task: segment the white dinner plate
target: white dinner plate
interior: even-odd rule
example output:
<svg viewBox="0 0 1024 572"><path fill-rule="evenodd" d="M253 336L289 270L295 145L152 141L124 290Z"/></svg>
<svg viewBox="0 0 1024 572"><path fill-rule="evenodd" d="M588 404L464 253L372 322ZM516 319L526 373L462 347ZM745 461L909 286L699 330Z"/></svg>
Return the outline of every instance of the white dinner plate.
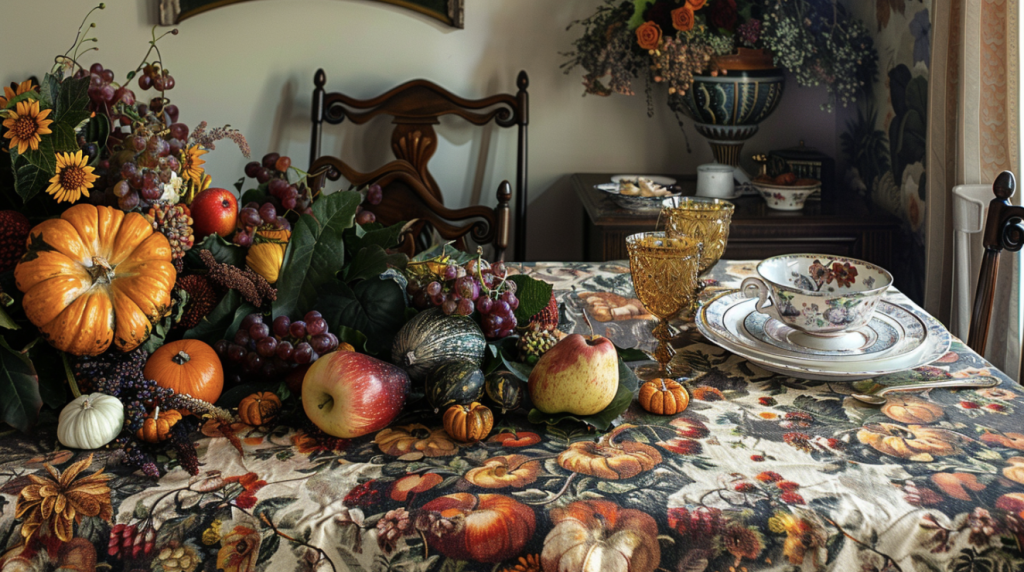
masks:
<svg viewBox="0 0 1024 572"><path fill-rule="evenodd" d="M703 335L710 341L734 353L771 372L803 379L830 381L853 381L886 375L919 367L933 362L943 356L948 350L951 339L949 332L934 318L916 307L899 305L900 307L912 313L926 325L928 333L921 348L911 354L860 362L856 361L844 362L835 361L796 363L780 360L777 356L763 353L747 344L743 339L730 332L721 319L725 309L743 299L739 291L734 290L725 292L702 304L697 316L696 325Z"/></svg>
<svg viewBox="0 0 1024 572"><path fill-rule="evenodd" d="M612 183L618 183L623 180L633 181L634 182L639 178L643 178L651 181L654 183L664 186L670 186L675 184L676 180L670 177L647 175L626 174L624 175L616 175L611 177Z"/></svg>

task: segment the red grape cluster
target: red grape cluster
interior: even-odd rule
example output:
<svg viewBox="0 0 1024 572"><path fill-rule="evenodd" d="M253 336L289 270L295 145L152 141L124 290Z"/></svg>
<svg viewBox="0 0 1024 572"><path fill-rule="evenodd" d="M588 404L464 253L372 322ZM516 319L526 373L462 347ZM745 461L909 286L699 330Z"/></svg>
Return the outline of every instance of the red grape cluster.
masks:
<svg viewBox="0 0 1024 572"><path fill-rule="evenodd" d="M113 154L112 158L117 164L120 180L113 186L113 193L117 197L119 206L122 210L129 211L140 206L147 207L160 200L164 193L164 185L172 182L181 167L179 157L188 137L188 127L182 123L173 123L165 130L160 123L149 123L137 126L133 132Z"/></svg>
<svg viewBox="0 0 1024 572"><path fill-rule="evenodd" d="M312 199L306 186L303 182L289 183L286 175L291 167L291 159L286 156L282 156L277 153L268 153L263 157L261 162L253 161L245 166L245 175L256 180L260 185L267 184L267 191L272 197L271 203L276 207L280 207L277 214L283 215L289 210L304 214L312 214L311 207Z"/></svg>
<svg viewBox="0 0 1024 572"><path fill-rule="evenodd" d="M279 316L269 326L264 320L262 314L254 313L245 317L233 340L219 340L214 345L215 350L225 364L237 364L245 376L271 379L283 376L295 367L307 365L314 362L321 356L338 348L339 341L336 335L328 331L328 325L320 313L314 310L307 313L302 320L291 321L287 316ZM237 373L236 381L241 381L242 375Z"/></svg>
<svg viewBox="0 0 1024 572"><path fill-rule="evenodd" d="M109 116L115 115L110 112L118 102L130 106L135 105L135 93L125 86L120 86L114 82L114 71L105 68L101 63L93 63L87 72L83 67L73 77L78 78L89 76L90 81L87 93L90 99L90 110L103 113Z"/></svg>
<svg viewBox="0 0 1024 572"><path fill-rule="evenodd" d="M382 188L377 184L372 184L367 189L364 201L372 205L378 205L381 203L383 196ZM355 221L361 225L366 225L376 221L376 217L373 212L363 209L362 205L358 205Z"/></svg>
<svg viewBox="0 0 1024 572"><path fill-rule="evenodd" d="M163 68L159 62L145 65L138 79L138 85L140 89L145 90L153 88L161 92L173 89L175 82L174 78L169 74L168 70Z"/></svg>
<svg viewBox="0 0 1024 572"><path fill-rule="evenodd" d="M240 210L238 219L240 228L233 238L233 242L239 246L246 247L252 246L256 233L260 229L291 230L291 223L282 215L278 216L277 208L272 202L267 202L261 205L256 202L249 202Z"/></svg>
<svg viewBox="0 0 1024 572"><path fill-rule="evenodd" d="M477 312L485 336L491 339L499 339L512 335L518 323L513 312L519 307L519 301L515 295L515 283L507 280L504 263L500 262L490 265L483 261L474 259L462 266L451 264L445 267L438 279L425 284L412 279L408 282L407 291L412 297L413 306L421 310L434 306L442 308L443 313L470 316Z"/></svg>

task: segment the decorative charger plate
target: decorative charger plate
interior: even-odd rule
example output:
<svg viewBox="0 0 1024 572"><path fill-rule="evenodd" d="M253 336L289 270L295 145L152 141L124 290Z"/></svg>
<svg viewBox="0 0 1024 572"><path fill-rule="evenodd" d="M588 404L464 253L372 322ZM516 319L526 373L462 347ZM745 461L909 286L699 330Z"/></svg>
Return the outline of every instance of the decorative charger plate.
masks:
<svg viewBox="0 0 1024 572"><path fill-rule="evenodd" d="M879 303L869 324L863 328L852 331L843 339L849 342L844 347L828 348L817 344L821 339L796 330L764 314L754 311L754 299L736 302L725 312L724 321L730 331L745 340L746 344L763 353L800 364L823 361L846 361L863 363L913 354L922 348L928 335L927 327L916 315L900 306L886 301Z"/></svg>
<svg viewBox="0 0 1024 572"><path fill-rule="evenodd" d="M951 337L946 328L933 317L914 307L899 306L912 313L925 324L927 334L921 347L914 354L858 362L826 361L799 364L786 362L773 355L761 353L728 329L723 321L724 312L734 304L748 300L737 290L731 290L722 293L710 300L703 303L697 314L696 324L700 332L710 341L746 359L768 371L797 378L824 381L853 381L896 373L931 363L943 356L949 349Z"/></svg>
<svg viewBox="0 0 1024 572"><path fill-rule="evenodd" d="M624 180L635 183L639 178L643 178L660 185L665 186L671 186L676 184L676 179L662 176L629 174L623 175L615 175L611 177L612 183L617 184Z"/></svg>

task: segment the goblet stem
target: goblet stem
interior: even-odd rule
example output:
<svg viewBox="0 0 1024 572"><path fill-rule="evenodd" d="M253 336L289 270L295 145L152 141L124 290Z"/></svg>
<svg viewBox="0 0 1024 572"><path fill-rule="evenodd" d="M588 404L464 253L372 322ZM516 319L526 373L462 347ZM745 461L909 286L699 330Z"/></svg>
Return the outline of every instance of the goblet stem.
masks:
<svg viewBox="0 0 1024 572"><path fill-rule="evenodd" d="M672 378L675 373L669 364L675 354L675 349L668 343L671 338L667 319L660 318L652 333L659 342L653 356L658 363L655 365L646 365L637 367L635 373L640 379L645 380L660 378Z"/></svg>

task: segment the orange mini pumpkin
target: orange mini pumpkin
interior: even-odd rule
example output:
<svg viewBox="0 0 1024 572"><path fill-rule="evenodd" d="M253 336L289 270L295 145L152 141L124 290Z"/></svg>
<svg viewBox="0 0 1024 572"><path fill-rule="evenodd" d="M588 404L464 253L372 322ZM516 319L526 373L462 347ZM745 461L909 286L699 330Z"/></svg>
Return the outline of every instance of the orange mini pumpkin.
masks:
<svg viewBox="0 0 1024 572"><path fill-rule="evenodd" d="M470 406L453 405L444 413L443 422L446 433L453 438L462 442L474 442L486 438L493 426L493 415L489 408L477 402L473 402Z"/></svg>
<svg viewBox="0 0 1024 572"><path fill-rule="evenodd" d="M280 411L282 404L280 399L276 394L269 392L258 392L245 397L240 403L238 409L239 416L242 422L248 425L255 426L261 426L273 420Z"/></svg>
<svg viewBox="0 0 1024 572"><path fill-rule="evenodd" d="M146 417L141 428L136 432L139 439L149 443L158 443L167 439L170 435L170 429L182 419L182 415L178 411L171 409L162 411L158 405L153 412Z"/></svg>
<svg viewBox="0 0 1024 572"><path fill-rule="evenodd" d="M346 342L340 342L337 351L350 352L356 352L355 347L350 344Z"/></svg>
<svg viewBox="0 0 1024 572"><path fill-rule="evenodd" d="M219 398L223 389L224 376L221 362L212 347L201 341L193 339L184 339L166 344L156 350L148 360L144 369L145 378L155 380L161 387L171 389L176 393L189 395L194 398L213 403Z"/></svg>
<svg viewBox="0 0 1024 572"><path fill-rule="evenodd" d="M99 355L113 345L121 351L132 351L148 338L154 324L168 313L176 275L169 243L163 234L154 231L148 219L142 215L102 206L79 204L68 209L58 218L45 220L30 230L27 251L16 266L14 274L17 287L25 294L22 303L26 315L49 343L58 349L76 355Z"/></svg>
<svg viewBox="0 0 1024 572"><path fill-rule="evenodd" d="M644 383L639 390L638 401L647 412L659 415L675 415L685 410L688 406L690 397L686 389L676 381L668 379L658 378Z"/></svg>

